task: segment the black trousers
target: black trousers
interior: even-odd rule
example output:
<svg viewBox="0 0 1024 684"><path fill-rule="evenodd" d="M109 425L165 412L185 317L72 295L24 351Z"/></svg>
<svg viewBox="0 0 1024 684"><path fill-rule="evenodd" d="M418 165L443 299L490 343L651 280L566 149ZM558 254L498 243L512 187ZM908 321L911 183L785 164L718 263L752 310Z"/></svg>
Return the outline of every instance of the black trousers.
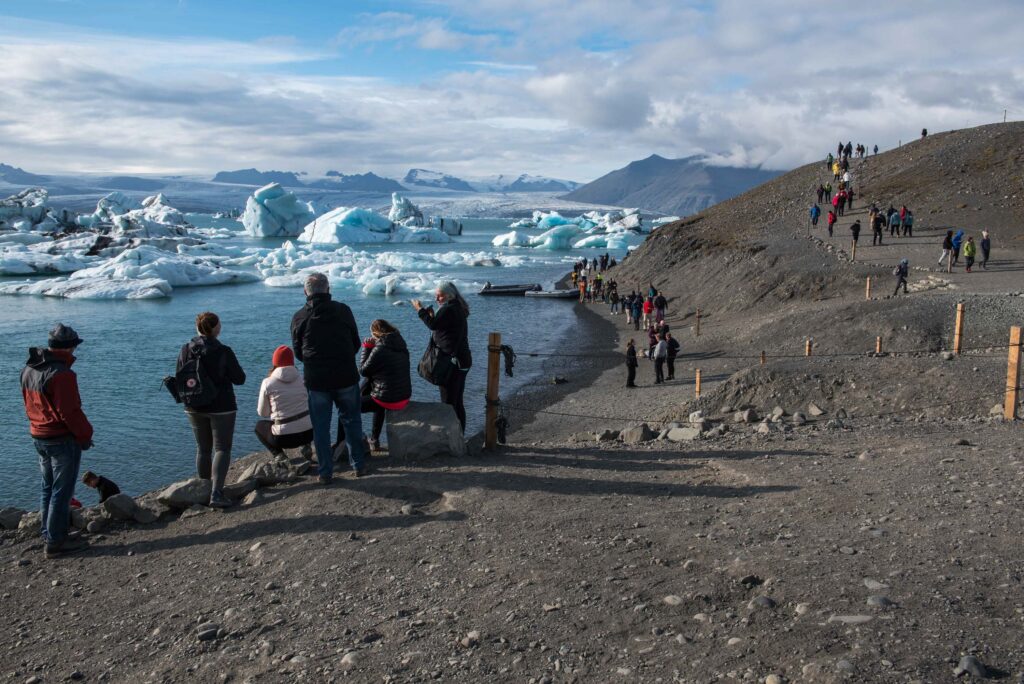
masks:
<svg viewBox="0 0 1024 684"><path fill-rule="evenodd" d="M255 433L258 439L270 452L277 454L286 449L298 448L311 443L313 439L313 433L312 429L297 433L277 435L272 432L273 421L268 420L258 420L255 426Z"/></svg>
<svg viewBox="0 0 1024 684"><path fill-rule="evenodd" d="M907 294L907 286L908 284L906 278L899 276L894 293L894 295L898 294L900 287L902 286L905 294Z"/></svg>
<svg viewBox="0 0 1024 684"><path fill-rule="evenodd" d="M464 405L464 394L467 371L456 370L451 375L447 384L439 387L441 401L453 407L464 432L466 424L466 413Z"/></svg>
<svg viewBox="0 0 1024 684"><path fill-rule="evenodd" d="M371 437L374 441L379 441L385 420L386 410L378 404L368 395L361 396L361 413L373 413ZM341 415L339 415L337 424L338 444L343 443L345 436L345 431Z"/></svg>
<svg viewBox="0 0 1024 684"><path fill-rule="evenodd" d="M627 365L627 378L626 387L635 387L636 370L636 366Z"/></svg>
<svg viewBox="0 0 1024 684"><path fill-rule="evenodd" d="M675 358L676 357L672 356L667 357L667 361L668 379L674 379L675 371Z"/></svg>
<svg viewBox="0 0 1024 684"><path fill-rule="evenodd" d="M655 360L655 382L660 383L664 382L664 371L665 357L656 357Z"/></svg>

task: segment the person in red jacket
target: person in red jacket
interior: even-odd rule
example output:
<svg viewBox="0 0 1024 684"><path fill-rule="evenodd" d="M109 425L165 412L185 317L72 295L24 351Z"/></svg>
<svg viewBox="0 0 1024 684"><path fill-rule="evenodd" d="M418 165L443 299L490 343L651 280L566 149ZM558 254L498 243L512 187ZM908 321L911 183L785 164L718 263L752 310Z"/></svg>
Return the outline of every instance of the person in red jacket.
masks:
<svg viewBox="0 0 1024 684"><path fill-rule="evenodd" d="M833 237L833 227L837 220L836 214L831 209L828 213L827 218L828 231L829 237Z"/></svg>
<svg viewBox="0 0 1024 684"><path fill-rule="evenodd" d="M82 538L68 534L71 501L77 480L82 451L92 447L93 429L82 409L76 374L70 369L75 361L74 350L82 341L72 327L58 324L50 333L47 348L32 348L21 376L23 399L42 474L41 519L46 556L53 557L79 550L87 546Z"/></svg>

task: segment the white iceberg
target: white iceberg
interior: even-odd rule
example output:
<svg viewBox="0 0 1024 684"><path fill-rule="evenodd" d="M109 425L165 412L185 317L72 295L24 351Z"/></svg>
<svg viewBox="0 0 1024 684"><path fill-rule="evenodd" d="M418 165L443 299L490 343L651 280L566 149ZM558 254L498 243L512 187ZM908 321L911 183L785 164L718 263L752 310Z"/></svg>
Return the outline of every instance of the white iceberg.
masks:
<svg viewBox="0 0 1024 684"><path fill-rule="evenodd" d="M392 221L369 209L346 207L339 207L307 224L298 239L301 242L317 244L340 244L377 243L390 241L394 225Z"/></svg>
<svg viewBox="0 0 1024 684"><path fill-rule="evenodd" d="M30 232L44 232L53 231L59 228L56 219L51 215L48 205L48 192L41 188L29 188L0 201L0 230L12 230L25 233Z"/></svg>
<svg viewBox="0 0 1024 684"><path fill-rule="evenodd" d="M424 222L423 213L409 199L402 196L396 192L392 194L392 205L388 215L388 219L393 222L409 226L422 226Z"/></svg>
<svg viewBox="0 0 1024 684"><path fill-rule="evenodd" d="M62 278L0 284L0 295L32 295L58 297L73 299L150 299L168 297L173 289L166 281L158 279L116 279L97 277L76 279Z"/></svg>
<svg viewBox="0 0 1024 684"><path fill-rule="evenodd" d="M252 272L229 269L203 259L170 253L147 244L124 251L115 257L97 266L77 271L70 276L72 280L84 279L145 280L161 280L173 287L205 286L258 281L258 275Z"/></svg>
<svg viewBox="0 0 1024 684"><path fill-rule="evenodd" d="M522 247L530 245L531 235L514 230L511 232L495 236L492 240L492 245L498 247Z"/></svg>
<svg viewBox="0 0 1024 684"><path fill-rule="evenodd" d="M242 220L246 233L254 237L293 237L299 235L303 229L318 213L313 205L301 202L294 193L287 191L279 183L271 183L258 189L247 200Z"/></svg>
<svg viewBox="0 0 1024 684"><path fill-rule="evenodd" d="M188 222L183 213L168 204L166 197L162 194L146 197L140 205L122 193L113 192L100 199L94 213L77 217L77 225L96 230L110 228L110 233L120 237L160 238L167 237L183 237L188 235L192 225Z"/></svg>
<svg viewBox="0 0 1024 684"><path fill-rule="evenodd" d="M52 254L20 245L15 247L8 247L0 251L0 276L58 274L69 273L86 268L95 263L96 259L72 254Z"/></svg>
<svg viewBox="0 0 1024 684"><path fill-rule="evenodd" d="M573 248L579 249L586 248L592 248L616 250L627 250L637 246L645 240L644 236L634 231L622 231L620 232L613 232L591 235L578 241L573 244Z"/></svg>

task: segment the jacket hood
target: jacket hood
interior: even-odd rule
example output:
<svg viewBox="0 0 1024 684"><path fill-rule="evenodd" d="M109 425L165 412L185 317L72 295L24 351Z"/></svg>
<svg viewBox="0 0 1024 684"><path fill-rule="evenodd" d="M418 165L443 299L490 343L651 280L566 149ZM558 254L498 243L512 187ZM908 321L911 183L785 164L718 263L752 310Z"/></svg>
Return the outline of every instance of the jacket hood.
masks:
<svg viewBox="0 0 1024 684"><path fill-rule="evenodd" d="M271 374L272 377L286 383L292 383L299 379L301 375L295 366L283 366L281 367L275 368Z"/></svg>
<svg viewBox="0 0 1024 684"><path fill-rule="evenodd" d="M381 346L396 351L408 352L408 349L404 339L398 331L384 335L377 343Z"/></svg>
<svg viewBox="0 0 1024 684"><path fill-rule="evenodd" d="M26 362L27 366L35 368L41 367L53 361L61 361L65 363L70 367L74 363L75 359L70 350L52 350L42 347L29 348L29 356Z"/></svg>
<svg viewBox="0 0 1024 684"><path fill-rule="evenodd" d="M200 335L192 338L188 344L189 352L198 355L204 355L216 348L222 346L220 342L215 338L211 338Z"/></svg>
<svg viewBox="0 0 1024 684"><path fill-rule="evenodd" d="M954 236L954 238L961 238L964 236L965 232L964 230L958 230Z"/></svg>

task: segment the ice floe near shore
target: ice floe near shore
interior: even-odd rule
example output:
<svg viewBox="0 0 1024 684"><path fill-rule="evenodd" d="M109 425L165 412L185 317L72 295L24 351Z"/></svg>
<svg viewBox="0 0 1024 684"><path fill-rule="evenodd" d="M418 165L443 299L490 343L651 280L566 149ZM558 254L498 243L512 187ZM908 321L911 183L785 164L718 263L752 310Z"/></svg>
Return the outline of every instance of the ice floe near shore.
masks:
<svg viewBox="0 0 1024 684"><path fill-rule="evenodd" d="M11 283L0 283L0 295L32 295L58 297L73 299L124 299L128 300L161 298L170 296L172 288L166 281L159 279L134 280L130 279L88 278L73 279L65 278L55 278L43 280Z"/></svg>

